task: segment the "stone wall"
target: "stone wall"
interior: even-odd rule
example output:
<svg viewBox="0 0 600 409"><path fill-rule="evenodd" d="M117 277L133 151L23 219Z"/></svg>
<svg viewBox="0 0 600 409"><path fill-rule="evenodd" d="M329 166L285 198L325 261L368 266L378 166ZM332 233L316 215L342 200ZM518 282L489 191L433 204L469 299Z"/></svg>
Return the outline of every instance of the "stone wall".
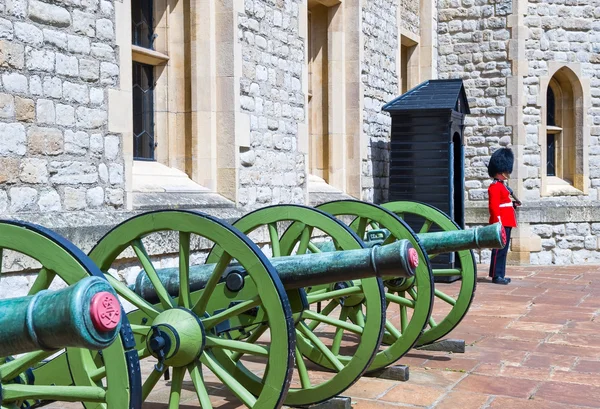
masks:
<svg viewBox="0 0 600 409"><path fill-rule="evenodd" d="M43 2L35 0L8 0L0 4L0 75L2 82L0 89L0 214L15 214L25 212L49 212L91 209L121 208L123 204L124 186L120 135L107 133L107 89L119 82L114 40L114 9L111 1L99 0L76 0L65 2Z"/></svg>
<svg viewBox="0 0 600 409"><path fill-rule="evenodd" d="M364 89L363 130L364 135L369 138L369 145L366 160L363 160L362 179L362 200L379 203L385 201L388 196L389 155L389 141L391 129L391 119L389 115L381 111L381 107L398 95L398 73L397 60L399 43L398 34L398 24L396 17L397 1L383 0L372 0L363 3L363 17L364 55L362 63L362 80Z"/></svg>
<svg viewBox="0 0 600 409"><path fill-rule="evenodd" d="M304 39L299 36L299 12L301 2L296 0L277 3L261 0L245 0L245 12L239 15L239 40L242 45L242 77L240 81L241 109L250 116L251 144L250 150L242 153L239 175L239 190L240 204L249 207L261 207L269 204L286 203L304 203L304 187L306 182L305 165L305 155L298 151L298 124L305 120L304 95L302 91L302 70L304 62Z"/></svg>
<svg viewBox="0 0 600 409"><path fill-rule="evenodd" d="M403 28L418 36L420 33L420 0L399 0L401 8L401 22L399 22Z"/></svg>
<svg viewBox="0 0 600 409"><path fill-rule="evenodd" d="M438 75L440 79L451 78L463 78L471 113L466 119L465 138L465 171L467 200L476 201L487 200L487 188L491 182L487 174L486 164L491 152L490 147L497 145L501 137L511 135L513 129L505 125L505 111L510 102L506 95L506 78L511 75L511 68L508 59L508 42L511 33L507 25L507 17L511 12L512 0L484 3L471 0L441 0L439 4L438 23Z"/></svg>
<svg viewBox="0 0 600 409"><path fill-rule="evenodd" d="M530 200L540 199L541 180L538 170L541 163L541 152L537 143L539 131L542 121L542 108L538 103L540 94L546 95L539 78L551 76L550 64L576 67L579 72L578 81L587 97L591 99L591 107L584 114L584 119L589 125L589 164L591 184L587 195L579 196L577 200L597 200L600 182L600 61L598 41L600 40L600 9L584 2L574 6L569 0L554 1L551 5L544 1L531 0L529 4L528 13L524 20L530 34L525 43L525 56L529 63L529 75L524 78L524 93L527 97L524 115L528 144L525 148L524 163L528 170L524 185L526 189L524 198Z"/></svg>

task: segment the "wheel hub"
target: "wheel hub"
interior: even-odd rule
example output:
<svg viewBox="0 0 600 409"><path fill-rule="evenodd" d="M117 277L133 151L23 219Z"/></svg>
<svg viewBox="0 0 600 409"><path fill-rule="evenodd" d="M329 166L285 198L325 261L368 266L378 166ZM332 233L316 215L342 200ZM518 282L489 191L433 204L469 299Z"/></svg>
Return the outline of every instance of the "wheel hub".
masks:
<svg viewBox="0 0 600 409"><path fill-rule="evenodd" d="M398 278L390 280L385 281L384 284L388 289L396 292L401 291L405 291L413 287L415 283L415 276L408 278Z"/></svg>
<svg viewBox="0 0 600 409"><path fill-rule="evenodd" d="M352 295L344 296L337 299L340 305L347 307L352 307L358 305L364 301L364 297L362 293ZM345 282L338 282L330 285L330 291L334 291L348 288L353 287L356 285L353 281L347 281Z"/></svg>
<svg viewBox="0 0 600 409"><path fill-rule="evenodd" d="M159 315L152 324L151 329L147 336L146 343L147 347L151 354L159 360L157 369L162 370L163 364L168 366L177 367L185 366L191 363L201 355L204 349L206 339L204 326L196 314L189 310L181 308L166 310Z"/></svg>

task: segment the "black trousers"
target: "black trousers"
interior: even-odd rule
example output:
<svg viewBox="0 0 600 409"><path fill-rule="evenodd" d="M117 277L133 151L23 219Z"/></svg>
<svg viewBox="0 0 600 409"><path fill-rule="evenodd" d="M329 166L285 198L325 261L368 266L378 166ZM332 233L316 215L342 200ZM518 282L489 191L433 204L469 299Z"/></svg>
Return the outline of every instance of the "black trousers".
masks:
<svg viewBox="0 0 600 409"><path fill-rule="evenodd" d="M493 249L492 252L490 264L489 277L496 278L504 278L505 274L507 254L510 246L510 236L512 227L504 227L506 234L506 246L502 249Z"/></svg>

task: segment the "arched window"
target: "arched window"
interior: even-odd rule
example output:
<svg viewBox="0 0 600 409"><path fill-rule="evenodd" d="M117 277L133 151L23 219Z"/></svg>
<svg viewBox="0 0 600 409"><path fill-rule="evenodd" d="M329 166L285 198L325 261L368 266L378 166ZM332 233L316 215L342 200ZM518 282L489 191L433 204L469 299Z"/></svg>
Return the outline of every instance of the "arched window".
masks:
<svg viewBox="0 0 600 409"><path fill-rule="evenodd" d="M583 101L582 90L576 75L569 68L563 67L557 71L548 83L545 105L545 146L542 153L545 159L542 163L546 187L545 191L549 194L580 194L584 190L583 143Z"/></svg>

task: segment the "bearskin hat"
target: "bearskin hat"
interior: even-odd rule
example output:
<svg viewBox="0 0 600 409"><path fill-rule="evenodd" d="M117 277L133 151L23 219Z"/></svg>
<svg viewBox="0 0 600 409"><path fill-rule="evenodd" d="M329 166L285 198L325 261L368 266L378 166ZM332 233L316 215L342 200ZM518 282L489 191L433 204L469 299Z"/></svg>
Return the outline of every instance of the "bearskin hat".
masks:
<svg viewBox="0 0 600 409"><path fill-rule="evenodd" d="M495 151L491 156L490 160L488 164L488 173L490 177L494 177L499 173L512 173L514 160L514 154L510 148L500 148Z"/></svg>

